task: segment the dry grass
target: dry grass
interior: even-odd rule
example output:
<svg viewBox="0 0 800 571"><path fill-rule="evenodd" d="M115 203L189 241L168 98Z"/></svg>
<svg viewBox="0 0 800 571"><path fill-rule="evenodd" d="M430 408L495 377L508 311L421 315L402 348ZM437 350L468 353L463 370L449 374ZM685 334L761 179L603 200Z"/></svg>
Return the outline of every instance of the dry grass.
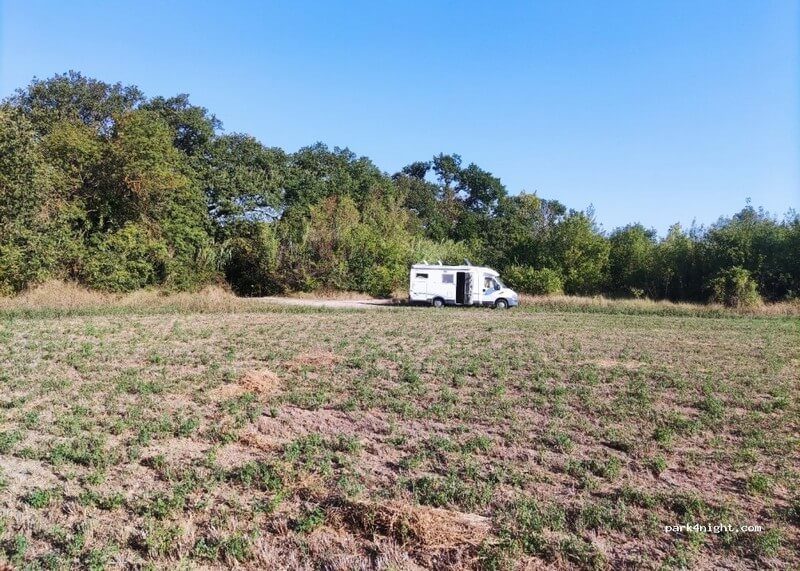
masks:
<svg viewBox="0 0 800 571"><path fill-rule="evenodd" d="M402 545L418 550L442 550L451 549L455 546L466 548L479 548L491 535L491 519L479 515L394 501L378 502L351 501L330 507L331 521L354 528L359 533L369 536L385 536L393 538Z"/></svg>
<svg viewBox="0 0 800 571"><path fill-rule="evenodd" d="M636 314L719 316L782 317L800 317L800 300L776 303L765 303L751 308L730 308L717 304L702 304L683 302L673 302L665 300L633 299L612 299L601 296L588 297L559 295L545 296L520 295L520 302L528 308L539 308L547 310L612 312Z"/></svg>
<svg viewBox="0 0 800 571"><path fill-rule="evenodd" d="M15 297L0 297L0 310L49 311L107 310L111 307L126 309L133 308L147 310L169 309L180 311L228 311L245 310L252 301L245 298L239 298L229 291L219 286L208 286L198 292L168 293L156 290L142 290L127 294L113 294L89 290L73 282L50 281L26 291Z"/></svg>
<svg viewBox="0 0 800 571"><path fill-rule="evenodd" d="M271 311L273 307L256 298L240 298L222 286L208 286L197 292L174 293L157 290L143 290L127 294L111 294L89 290L72 282L50 281L14 297L0 297L0 311L22 314L46 313L63 315L113 311L128 312L256 312ZM733 309L714 304L676 303L664 300L657 301L644 299L612 299L601 296L588 297L556 295L550 296L538 296L520 295L521 309L536 311L554 311L681 316L720 317L800 317L800 299L788 302L765 304L751 308ZM305 300L344 301L378 299L358 292L293 293L290 299ZM407 292L397 291L392 299L403 303L407 298ZM303 305L292 305L301 311Z"/></svg>

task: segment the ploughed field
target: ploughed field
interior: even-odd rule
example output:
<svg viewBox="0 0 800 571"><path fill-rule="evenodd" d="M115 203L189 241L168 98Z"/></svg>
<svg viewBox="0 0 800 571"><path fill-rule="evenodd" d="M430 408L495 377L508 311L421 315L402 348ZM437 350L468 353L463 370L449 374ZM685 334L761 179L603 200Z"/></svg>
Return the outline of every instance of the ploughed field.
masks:
<svg viewBox="0 0 800 571"><path fill-rule="evenodd" d="M800 564L800 326L797 319L677 317L549 312L408 308L374 311L276 309L235 313L140 312L8 315L0 319L0 566L39 568L113 567L377 568L668 567L797 568ZM665 526L684 524L762 526L762 532L666 532Z"/></svg>

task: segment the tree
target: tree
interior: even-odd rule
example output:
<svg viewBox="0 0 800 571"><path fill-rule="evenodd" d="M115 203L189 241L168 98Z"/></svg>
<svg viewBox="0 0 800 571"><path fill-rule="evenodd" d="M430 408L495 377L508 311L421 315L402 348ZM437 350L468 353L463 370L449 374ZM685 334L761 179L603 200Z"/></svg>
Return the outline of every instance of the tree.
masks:
<svg viewBox="0 0 800 571"><path fill-rule="evenodd" d="M185 161L172 143L173 133L166 121L157 113L149 110L136 110L120 116L109 143L109 167L111 171L106 190L106 214L108 218L104 222L113 226L120 226L126 221L141 217L157 219L167 199L176 193L189 187L192 182L187 175Z"/></svg>
<svg viewBox="0 0 800 571"><path fill-rule="evenodd" d="M747 205L744 209L730 218L722 218L708 230L703 241L704 274L708 277L715 275L723 269L739 266L749 271L765 297L769 299L777 299L785 296L790 286L782 266L781 255L785 239L786 225L781 225L767 213Z"/></svg>
<svg viewBox="0 0 800 571"><path fill-rule="evenodd" d="M132 110L145 100L143 94L136 86L124 86L120 83L111 84L85 77L80 72L70 71L45 80L34 79L26 88L17 90L9 102L25 114L40 133L47 133L53 124L60 120L77 120L105 135L113 129L115 117Z"/></svg>
<svg viewBox="0 0 800 571"><path fill-rule="evenodd" d="M528 266L509 266L504 273L504 279L509 286L520 292L536 295L546 295L559 294L563 293L563 281L560 275L557 271L546 268L538 269Z"/></svg>
<svg viewBox="0 0 800 571"><path fill-rule="evenodd" d="M393 177L395 184L404 194L406 206L416 213L426 237L436 240L452 239L458 241L482 242L485 248L491 241L487 239L486 232L499 204L508 195L499 178L472 163L463 169L461 155L440 153L429 162L415 162L405 167ZM433 173L436 183L426 178L429 172Z"/></svg>
<svg viewBox="0 0 800 571"><path fill-rule="evenodd" d="M164 240L169 251L164 278L164 284L177 289L189 289L211 280L216 270L216 262L206 201L202 191L190 176L185 156L173 145L173 130L158 113L148 110L135 110L119 118L109 145L112 173L105 203L103 225L111 229L118 228L129 222L140 222L152 229L153 234Z"/></svg>
<svg viewBox="0 0 800 571"><path fill-rule="evenodd" d="M546 267L558 270L563 277L565 292L569 294L595 294L600 292L606 280L609 258L609 243L598 231L591 216L581 212L572 212L567 217L556 225L549 237L547 245Z"/></svg>
<svg viewBox="0 0 800 571"><path fill-rule="evenodd" d="M46 163L37 139L33 126L26 116L12 108L1 108L0 113L0 222L7 224L20 220L29 221L51 198L54 191L53 172Z"/></svg>
<svg viewBox="0 0 800 571"><path fill-rule="evenodd" d="M157 97L153 98L142 104L140 108L157 112L170 126L174 132L174 146L189 156L196 156L205 151L222 125L220 121L204 107L197 106L190 104L188 94L180 94L171 98Z"/></svg>
<svg viewBox="0 0 800 571"><path fill-rule="evenodd" d="M223 244L225 255L225 276L234 291L239 295L258 296L282 292L284 287L278 271L279 240L273 224L260 221L239 221L234 224L235 228L230 231L231 236Z"/></svg>
<svg viewBox="0 0 800 571"><path fill-rule="evenodd" d="M522 265L541 267L550 261L546 259L548 241L553 230L566 214L566 208L557 201L541 199L536 194L527 194L523 192L519 195L503 197L498 202L497 210L491 226L492 244L490 259L496 259L500 269L512 265Z"/></svg>
<svg viewBox="0 0 800 571"><path fill-rule="evenodd" d="M350 196L329 196L311 207L307 243L309 254L310 272L316 283L325 288L346 290L353 289L352 277L348 270L346 251L349 235L359 223L360 215L355 202Z"/></svg>
<svg viewBox="0 0 800 571"><path fill-rule="evenodd" d="M458 190L463 196L465 206L471 211L486 216L491 215L497 206L499 200L507 195L506 189L499 179L471 162L469 166L458 173Z"/></svg>
<svg viewBox="0 0 800 571"><path fill-rule="evenodd" d="M392 180L400 195L404 198L404 206L414 214L421 233L432 240L441 241L449 237L452 225L441 205L440 198L440 187L436 184L425 179L431 167L431 162L416 162L405 167L399 172L392 176Z"/></svg>
<svg viewBox="0 0 800 571"><path fill-rule="evenodd" d="M432 164L431 162L418 161L404 167L398 175L404 175L404 176L419 180L424 180L431 168Z"/></svg>
<svg viewBox="0 0 800 571"><path fill-rule="evenodd" d="M73 219L81 217L82 213L59 199L58 174L46 161L32 123L19 110L5 107L0 109L0 294L16 293L31 285L63 274L66 268L71 268L81 254L71 230Z"/></svg>
<svg viewBox="0 0 800 571"><path fill-rule="evenodd" d="M397 288L406 283L409 264L414 263L411 245L413 238L410 228L410 214L396 197L373 194L364 206L360 222L348 236L346 251L348 267L353 279L353 289L381 296L389 295Z"/></svg>
<svg viewBox="0 0 800 571"><path fill-rule="evenodd" d="M695 262L696 250L696 242L681 228L680 224L675 224L669 228L666 238L656 245L653 272L654 280L656 287L656 297L674 300L699 299L702 293L702 278Z"/></svg>
<svg viewBox="0 0 800 571"><path fill-rule="evenodd" d="M286 155L282 150L275 148L267 148L250 135L232 134L216 138L210 146L207 157L207 166L206 177L204 181L206 197L210 214L225 233L225 226L238 220L272 220L280 214L283 202L283 186L286 175Z"/></svg>
<svg viewBox="0 0 800 571"><path fill-rule="evenodd" d="M780 257L780 266L785 274L787 287L786 292L786 298L791 299L796 299L800 298L800 254L800 215L796 212L790 211L787 215L786 219L784 223L785 229L784 240L778 254Z"/></svg>
<svg viewBox="0 0 800 571"><path fill-rule="evenodd" d="M89 253L83 272L83 277L86 284L97 289L114 292L128 292L145 287L164 283L167 277L169 258L168 248L164 241L155 236L152 230L142 224L131 222L117 230L96 236L96 241Z"/></svg>
<svg viewBox="0 0 800 571"><path fill-rule="evenodd" d="M640 224L632 224L616 230L611 235L609 239L610 248L609 253L609 282L610 290L616 293L625 295L645 293L651 297L655 297L658 292L653 273L655 261L656 239L656 231L646 229Z"/></svg>
<svg viewBox="0 0 800 571"><path fill-rule="evenodd" d="M286 209L299 208L307 210L310 206L329 196L349 196L360 206L371 192L378 187L389 191L392 181L386 176L366 157L357 157L350 149L336 147L331 151L322 142L301 149L289 157L287 171L284 184L285 191L284 198Z"/></svg>
<svg viewBox="0 0 800 571"><path fill-rule="evenodd" d="M56 174L57 185L62 191L62 198L83 197L94 194L102 183L104 165L104 141L94 129L78 121L66 119L54 122L50 130L42 139L43 152Z"/></svg>

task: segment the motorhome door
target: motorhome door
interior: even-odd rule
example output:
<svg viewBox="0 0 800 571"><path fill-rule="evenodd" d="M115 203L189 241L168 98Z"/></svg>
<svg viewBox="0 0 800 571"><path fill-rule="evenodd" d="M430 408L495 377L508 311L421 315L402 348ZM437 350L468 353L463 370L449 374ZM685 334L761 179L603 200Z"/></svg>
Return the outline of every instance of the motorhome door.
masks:
<svg viewBox="0 0 800 571"><path fill-rule="evenodd" d="M465 287L467 272L456 272L456 304L465 304Z"/></svg>
<svg viewBox="0 0 800 571"><path fill-rule="evenodd" d="M456 304L465 305L471 304L472 296L472 277L470 272L457 272L456 277Z"/></svg>

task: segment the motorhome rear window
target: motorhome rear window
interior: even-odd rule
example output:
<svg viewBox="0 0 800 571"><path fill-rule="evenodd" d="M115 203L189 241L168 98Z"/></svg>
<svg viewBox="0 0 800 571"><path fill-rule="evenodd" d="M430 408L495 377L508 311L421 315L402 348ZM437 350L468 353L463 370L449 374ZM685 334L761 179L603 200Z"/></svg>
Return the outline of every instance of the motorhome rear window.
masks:
<svg viewBox="0 0 800 571"><path fill-rule="evenodd" d="M416 273L416 278L426 279L428 278L428 274L426 273Z"/></svg>
<svg viewBox="0 0 800 571"><path fill-rule="evenodd" d="M451 274L442 274L442 283L450 284L454 283L454 276Z"/></svg>

